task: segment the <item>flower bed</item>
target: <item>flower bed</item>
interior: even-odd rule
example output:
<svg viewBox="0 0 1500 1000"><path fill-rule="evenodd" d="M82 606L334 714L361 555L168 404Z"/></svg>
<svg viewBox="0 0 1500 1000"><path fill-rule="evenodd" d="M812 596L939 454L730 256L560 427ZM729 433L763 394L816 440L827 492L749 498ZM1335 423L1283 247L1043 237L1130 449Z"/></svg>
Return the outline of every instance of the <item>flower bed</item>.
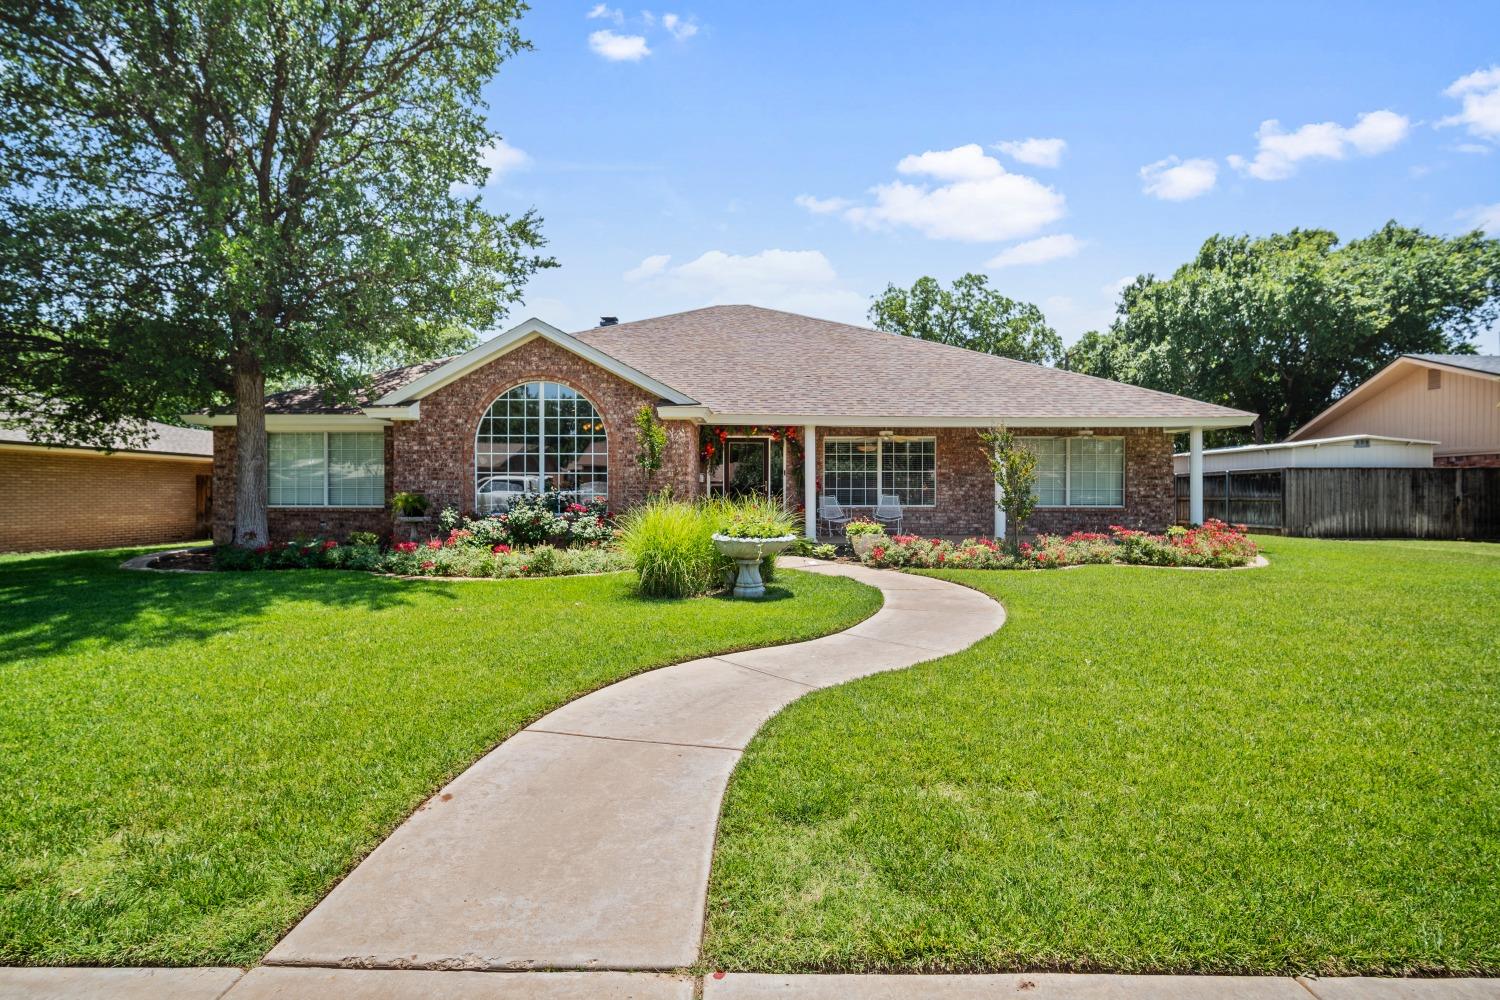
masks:
<svg viewBox="0 0 1500 1000"><path fill-rule="evenodd" d="M303 539L254 549L222 548L215 551L214 568L225 570L322 568L367 571L402 575L499 578L556 576L618 571L629 568L630 561L612 545L615 530L601 500L586 504L560 502L556 495L536 495L517 500L506 513L487 516L461 515L451 507L438 517L444 533L423 542L405 541L383 548L374 533L354 532L342 544L334 538Z"/></svg>
<svg viewBox="0 0 1500 1000"><path fill-rule="evenodd" d="M1108 533L1076 532L1067 536L1041 535L1032 543L1022 542L1018 556L1009 554L992 538L970 538L958 543L909 535L876 538L865 549L861 560L871 566L883 568L1048 569L1080 565L1109 563L1185 567L1226 568L1248 565L1258 553L1256 545L1245 535L1245 525L1229 525L1212 519L1198 529L1175 527L1160 535L1113 526Z"/></svg>

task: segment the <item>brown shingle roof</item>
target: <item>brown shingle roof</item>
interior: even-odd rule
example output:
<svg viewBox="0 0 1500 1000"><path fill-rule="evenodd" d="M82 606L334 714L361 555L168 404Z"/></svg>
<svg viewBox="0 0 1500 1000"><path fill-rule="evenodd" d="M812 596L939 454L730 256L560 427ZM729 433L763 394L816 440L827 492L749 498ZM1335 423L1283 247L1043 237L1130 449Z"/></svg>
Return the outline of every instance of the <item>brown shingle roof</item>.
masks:
<svg viewBox="0 0 1500 1000"><path fill-rule="evenodd" d="M386 370L375 374L366 388L355 394L352 401L336 400L317 387L307 387L288 390L267 396L265 406L266 413L285 414L355 414L388 393L410 383L452 360L451 356Z"/></svg>
<svg viewBox="0 0 1500 1000"><path fill-rule="evenodd" d="M212 457L212 431L201 429L180 427L147 421L149 439L141 444L115 450L122 453L161 454ZM39 447L70 447L103 451L92 444L77 444L42 442L33 438L25 428L11 422L5 414L0 414L0 443L35 445Z"/></svg>
<svg viewBox="0 0 1500 1000"><path fill-rule="evenodd" d="M580 340L698 400L716 412L730 414L790 414L819 417L884 417L917 420L929 417L1014 419L1033 418L1244 418L1248 424L1253 414L1139 387L846 324L745 305L728 304L574 333Z"/></svg>

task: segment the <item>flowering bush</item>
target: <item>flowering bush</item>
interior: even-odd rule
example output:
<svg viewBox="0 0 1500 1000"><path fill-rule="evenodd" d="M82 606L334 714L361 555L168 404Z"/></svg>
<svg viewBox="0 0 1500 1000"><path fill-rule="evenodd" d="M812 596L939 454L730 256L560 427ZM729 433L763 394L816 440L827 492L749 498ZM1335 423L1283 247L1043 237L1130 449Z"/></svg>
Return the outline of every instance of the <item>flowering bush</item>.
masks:
<svg viewBox="0 0 1500 1000"><path fill-rule="evenodd" d="M865 518L857 518L849 521L845 528L845 533L848 538L852 539L861 535L870 535L885 534L885 527L878 522Z"/></svg>
<svg viewBox="0 0 1500 1000"><path fill-rule="evenodd" d="M564 501L558 493L528 495L514 502L507 512L478 517L470 517L462 519L462 529L470 534L474 545L489 548L502 543L516 548L547 543L560 547L604 544L612 539L615 529L603 498L594 498L588 504Z"/></svg>
<svg viewBox="0 0 1500 1000"><path fill-rule="evenodd" d="M1017 556L1006 555L992 538L970 538L958 543L912 535L899 535L880 541L864 553L863 561L877 567L992 569L1047 569L1090 564L1113 563L1224 568L1246 565L1257 555L1257 546L1245 535L1245 526L1211 520L1198 529L1172 529L1160 536L1112 525L1109 533L1075 532L1066 536L1040 535L1032 542L1021 542Z"/></svg>

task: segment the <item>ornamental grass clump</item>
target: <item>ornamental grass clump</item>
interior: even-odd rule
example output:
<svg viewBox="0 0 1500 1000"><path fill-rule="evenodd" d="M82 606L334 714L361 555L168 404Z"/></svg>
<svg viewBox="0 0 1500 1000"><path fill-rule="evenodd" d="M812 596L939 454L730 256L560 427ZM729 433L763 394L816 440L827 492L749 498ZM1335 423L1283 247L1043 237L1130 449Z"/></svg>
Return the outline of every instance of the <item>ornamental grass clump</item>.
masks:
<svg viewBox="0 0 1500 1000"><path fill-rule="evenodd" d="M720 583L719 556L711 539L717 523L703 506L656 496L630 511L622 520L618 535L620 547L637 573L639 591L645 596L679 598L705 593Z"/></svg>

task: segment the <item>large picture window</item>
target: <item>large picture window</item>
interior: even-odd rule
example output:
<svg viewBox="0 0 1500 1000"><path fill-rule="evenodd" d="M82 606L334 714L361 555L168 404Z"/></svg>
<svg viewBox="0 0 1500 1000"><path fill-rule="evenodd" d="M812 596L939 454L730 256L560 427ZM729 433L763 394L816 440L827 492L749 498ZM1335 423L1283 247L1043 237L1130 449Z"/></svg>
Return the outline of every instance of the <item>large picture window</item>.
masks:
<svg viewBox="0 0 1500 1000"><path fill-rule="evenodd" d="M1120 507L1124 505L1124 439L1115 437L1071 436L1067 437L1026 437L1019 440L1037 456L1037 480L1033 491L1040 507Z"/></svg>
<svg viewBox="0 0 1500 1000"><path fill-rule="evenodd" d="M882 494L897 496L903 507L934 506L936 501L936 438L828 438L823 441L823 474L824 494L836 498L842 506L874 507Z"/></svg>
<svg viewBox="0 0 1500 1000"><path fill-rule="evenodd" d="M269 471L268 503L272 506L336 506L381 507L385 503L384 432L318 432L268 433Z"/></svg>
<svg viewBox="0 0 1500 1000"><path fill-rule="evenodd" d="M592 402L566 385L537 381L515 386L495 401L481 418L476 439L476 509L482 512L506 510L516 498L527 494L557 491L570 500L585 502L608 495L608 453L605 426Z"/></svg>

